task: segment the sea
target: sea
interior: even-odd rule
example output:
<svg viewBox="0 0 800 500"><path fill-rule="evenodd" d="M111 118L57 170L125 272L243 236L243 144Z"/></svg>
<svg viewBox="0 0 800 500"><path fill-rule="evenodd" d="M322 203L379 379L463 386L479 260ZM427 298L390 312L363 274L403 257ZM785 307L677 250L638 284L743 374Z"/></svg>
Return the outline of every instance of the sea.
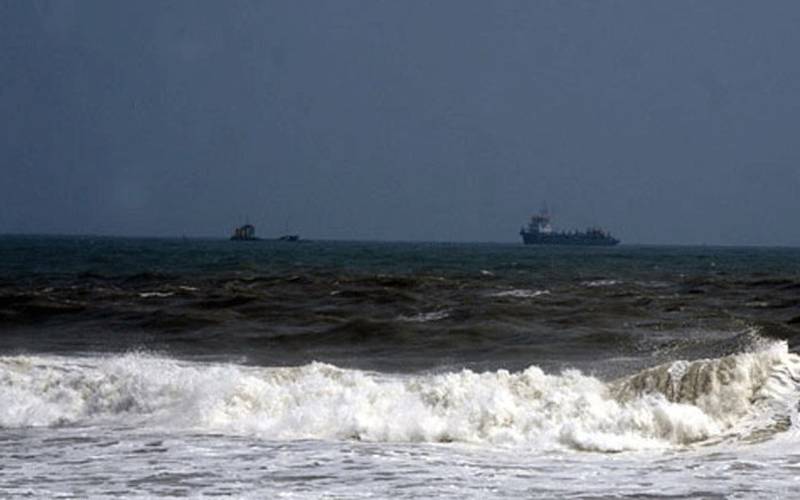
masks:
<svg viewBox="0 0 800 500"><path fill-rule="evenodd" d="M297 242L30 236L0 236L0 498L230 497L235 498L797 498L800 494L800 249L660 246L547 247L501 244L303 241Z"/></svg>

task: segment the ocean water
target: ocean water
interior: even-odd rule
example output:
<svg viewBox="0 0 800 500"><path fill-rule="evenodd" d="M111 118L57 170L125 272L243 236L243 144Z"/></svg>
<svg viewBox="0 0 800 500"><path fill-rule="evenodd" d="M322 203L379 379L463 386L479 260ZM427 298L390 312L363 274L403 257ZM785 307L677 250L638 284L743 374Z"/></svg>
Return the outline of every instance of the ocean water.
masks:
<svg viewBox="0 0 800 500"><path fill-rule="evenodd" d="M643 498L788 498L800 495L800 249L685 247L539 248L519 245L320 242L265 242L0 236L0 497L119 497L227 496L240 498Z"/></svg>

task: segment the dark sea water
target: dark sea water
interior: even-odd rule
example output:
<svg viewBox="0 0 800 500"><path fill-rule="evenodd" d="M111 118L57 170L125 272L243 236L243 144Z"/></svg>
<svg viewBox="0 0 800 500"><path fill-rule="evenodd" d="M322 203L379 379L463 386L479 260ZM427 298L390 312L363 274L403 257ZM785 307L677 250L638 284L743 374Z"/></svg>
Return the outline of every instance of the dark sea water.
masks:
<svg viewBox="0 0 800 500"><path fill-rule="evenodd" d="M619 496L783 497L796 490L800 459L797 411L800 391L800 249L687 247L541 248L509 244L288 242L0 236L0 496L77 497L217 495L237 497L568 497L597 498Z"/></svg>

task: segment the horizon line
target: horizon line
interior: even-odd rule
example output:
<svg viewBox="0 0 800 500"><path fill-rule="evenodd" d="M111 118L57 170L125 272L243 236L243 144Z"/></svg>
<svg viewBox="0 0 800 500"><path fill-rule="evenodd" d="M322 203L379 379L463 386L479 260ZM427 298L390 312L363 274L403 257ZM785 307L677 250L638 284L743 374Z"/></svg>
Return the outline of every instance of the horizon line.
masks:
<svg viewBox="0 0 800 500"><path fill-rule="evenodd" d="M169 236L147 235L132 235L93 233L35 233L13 232L0 232L0 238L16 237L43 238L49 237L60 238L93 238L116 239L169 240L180 240L187 239L196 240L229 241L229 237L213 235L173 235ZM510 245L535 248L556 246L563 247L572 247L569 245L526 245L521 242L512 241L484 240L442 240L402 239L392 240L355 238L351 239L341 238L301 238L299 242L386 243L406 243L410 244L419 243L452 244L487 244ZM748 248L800 248L800 244L765 244L743 243L738 244L724 243L663 243L629 242L621 241L619 247L687 247ZM253 242L264 242L279 241L277 236L261 238Z"/></svg>

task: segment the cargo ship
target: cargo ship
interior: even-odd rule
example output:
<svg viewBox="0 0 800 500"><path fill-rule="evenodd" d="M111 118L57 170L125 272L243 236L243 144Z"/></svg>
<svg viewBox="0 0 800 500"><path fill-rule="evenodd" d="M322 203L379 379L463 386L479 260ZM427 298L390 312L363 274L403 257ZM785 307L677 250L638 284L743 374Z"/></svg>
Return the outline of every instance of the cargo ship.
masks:
<svg viewBox="0 0 800 500"><path fill-rule="evenodd" d="M530 221L526 227L522 227L520 231L524 245L565 245L588 246L616 246L620 241L603 229L595 227L589 228L584 231L554 231L551 225L551 217L546 207L538 214L531 216Z"/></svg>

